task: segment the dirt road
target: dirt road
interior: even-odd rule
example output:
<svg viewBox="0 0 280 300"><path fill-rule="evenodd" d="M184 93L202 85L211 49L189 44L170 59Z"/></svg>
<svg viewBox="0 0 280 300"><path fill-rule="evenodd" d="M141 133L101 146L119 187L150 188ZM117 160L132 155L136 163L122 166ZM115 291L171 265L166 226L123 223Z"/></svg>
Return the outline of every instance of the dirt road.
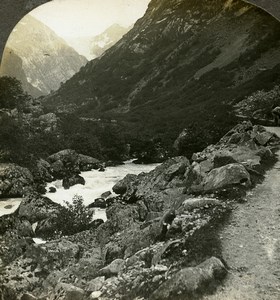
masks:
<svg viewBox="0 0 280 300"><path fill-rule="evenodd" d="M246 200L246 204L237 204L228 223L220 234L223 256L230 269L230 272L227 279L214 295L205 297L204 299L213 300L280 300L280 149L278 152L279 159L272 169L267 172L264 181L247 194ZM280 128L266 128L270 131L280 135Z"/></svg>

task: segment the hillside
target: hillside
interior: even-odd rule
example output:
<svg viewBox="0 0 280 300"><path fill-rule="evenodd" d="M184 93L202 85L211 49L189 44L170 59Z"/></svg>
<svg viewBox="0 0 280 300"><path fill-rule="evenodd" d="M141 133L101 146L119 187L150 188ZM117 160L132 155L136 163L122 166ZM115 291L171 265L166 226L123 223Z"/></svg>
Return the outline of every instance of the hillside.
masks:
<svg viewBox="0 0 280 300"><path fill-rule="evenodd" d="M122 27L121 25L117 24L113 24L101 33L95 36L83 36L79 37L71 36L65 38L66 42L82 55L83 55L89 60L95 59L102 54L108 49L121 39L124 34L128 32L131 28Z"/></svg>
<svg viewBox="0 0 280 300"><path fill-rule="evenodd" d="M273 18L262 10L238 0L230 1L217 0L213 1L207 0L201 1L187 0L160 1L152 0L144 17L137 21L134 28L100 58L91 62L53 94L45 100L50 105L54 104L62 110L74 109L82 116L108 118L125 121L130 133L162 138L170 143L184 127L188 127L196 123L197 133L206 132L199 137L206 143L206 137L217 134L216 138L232 126L232 120L228 114L231 110L231 105L243 99L259 89L269 89L279 82L279 62L280 24Z"/></svg>
<svg viewBox="0 0 280 300"><path fill-rule="evenodd" d="M108 49L111 47L120 40L125 33L127 33L130 28L125 28L118 24L113 24L113 25L106 29L105 31L98 35L93 38L91 42L91 53L95 58L101 55Z"/></svg>
<svg viewBox="0 0 280 300"><path fill-rule="evenodd" d="M79 55L75 50L68 46L64 40L60 38L48 27L30 15L26 15L18 24L11 34L7 44L4 53L2 61L0 74L12 76L22 81L25 89L27 85L24 81L28 81L29 84L33 86L33 90L36 89L42 94L46 95L52 90L57 90L62 82L64 82L75 74L87 61L85 57ZM15 56L22 60L22 69L26 76L25 80L18 74L17 59L15 61ZM39 94L34 92L28 88L25 90L31 92L35 97Z"/></svg>
<svg viewBox="0 0 280 300"><path fill-rule="evenodd" d="M27 81L27 78L23 68L23 63L21 58L11 49L7 47L5 48L4 54L3 61L7 61L10 63L6 63L1 66L1 74L5 74L7 76L12 77L16 77L21 83L24 91L28 92L27 93L36 97L41 95L41 91L37 89Z"/></svg>

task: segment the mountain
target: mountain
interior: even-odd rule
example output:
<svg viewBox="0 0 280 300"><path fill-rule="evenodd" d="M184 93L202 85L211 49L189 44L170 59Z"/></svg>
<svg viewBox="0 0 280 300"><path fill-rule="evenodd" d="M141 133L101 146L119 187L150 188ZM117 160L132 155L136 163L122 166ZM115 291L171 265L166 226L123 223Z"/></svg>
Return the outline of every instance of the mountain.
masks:
<svg viewBox="0 0 280 300"><path fill-rule="evenodd" d="M42 95L40 90L37 89L28 82L27 79L25 72L24 72L22 59L11 49L7 47L6 47L3 54L3 58L2 61L7 61L10 63L6 63L1 66L1 75L5 75L11 77L15 77L21 82L23 90L27 92L27 93L36 97L38 97Z"/></svg>
<svg viewBox="0 0 280 300"><path fill-rule="evenodd" d="M95 36L65 37L65 41L72 47L80 54L85 56L89 60L95 59L102 54L108 49L121 39L123 35L129 31L131 27L126 28L118 24L114 24L108 28L100 34Z"/></svg>
<svg viewBox="0 0 280 300"><path fill-rule="evenodd" d="M195 132L196 140L200 139L201 143L212 142L211 138L219 136L231 127L234 121L231 116L232 106L257 90L270 89L280 81L279 73L280 69L280 23L264 11L252 5L239 0L152 0L146 13L125 36L102 56L89 63L58 90L45 99L48 105L54 104L62 110L67 110L69 106L80 116L94 118L110 118L124 123L126 130L135 136L146 136L162 138L170 143L184 127L189 127Z"/></svg>
<svg viewBox="0 0 280 300"><path fill-rule="evenodd" d="M122 37L122 36L128 32L131 28L122 27L122 26L118 24L114 24L111 26L99 35L95 36L92 40L91 45L91 53L93 56L95 58L101 55L108 49L118 42Z"/></svg>
<svg viewBox="0 0 280 300"><path fill-rule="evenodd" d="M86 58L80 55L61 38L56 35L51 29L30 15L26 15L17 25L11 34L6 46L7 48L2 60L0 74L15 77L22 81L24 86L26 87L26 81L36 89L42 95L46 95L52 90L57 90L61 83L72 77L83 66L87 63ZM19 75L16 61L14 61L15 55L22 60L22 69L26 76L26 80L22 78L22 73ZM31 91L33 96L38 96L38 92L34 93L30 89L26 88L30 92ZM7 75L7 68L9 70Z"/></svg>

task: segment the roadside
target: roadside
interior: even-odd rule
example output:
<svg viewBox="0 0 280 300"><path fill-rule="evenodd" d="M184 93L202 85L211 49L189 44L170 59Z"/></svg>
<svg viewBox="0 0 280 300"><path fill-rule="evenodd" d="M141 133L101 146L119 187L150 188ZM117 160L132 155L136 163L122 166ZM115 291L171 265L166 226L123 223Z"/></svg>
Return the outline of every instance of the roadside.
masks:
<svg viewBox="0 0 280 300"><path fill-rule="evenodd" d="M211 300L267 300L280 299L280 160L266 173L264 181L248 193L246 199L246 204L237 204L228 223L220 233L222 253L224 259L227 263L229 268L229 274L223 286L218 289L215 295L205 297L204 299ZM280 136L280 128L268 128L266 129ZM280 156L280 149L277 153L278 157Z"/></svg>

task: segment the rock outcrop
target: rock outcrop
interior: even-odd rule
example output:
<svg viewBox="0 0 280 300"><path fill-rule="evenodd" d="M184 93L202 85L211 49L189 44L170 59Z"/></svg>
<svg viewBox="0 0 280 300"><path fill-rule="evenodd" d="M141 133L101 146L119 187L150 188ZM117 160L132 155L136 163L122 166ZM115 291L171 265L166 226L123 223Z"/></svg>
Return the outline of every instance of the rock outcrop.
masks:
<svg viewBox="0 0 280 300"><path fill-rule="evenodd" d="M14 164L0 164L0 198L17 197L23 197L32 186L33 182L33 177L29 170Z"/></svg>
<svg viewBox="0 0 280 300"><path fill-rule="evenodd" d="M57 179L64 179L64 183L65 187L69 187L76 184L84 184L84 180L80 175L79 177L80 172L85 171L89 171L93 169L99 169L102 165L100 161L94 158L85 155L79 154L75 151L70 149L65 149L48 157L47 160L50 164L50 171L53 177Z"/></svg>

